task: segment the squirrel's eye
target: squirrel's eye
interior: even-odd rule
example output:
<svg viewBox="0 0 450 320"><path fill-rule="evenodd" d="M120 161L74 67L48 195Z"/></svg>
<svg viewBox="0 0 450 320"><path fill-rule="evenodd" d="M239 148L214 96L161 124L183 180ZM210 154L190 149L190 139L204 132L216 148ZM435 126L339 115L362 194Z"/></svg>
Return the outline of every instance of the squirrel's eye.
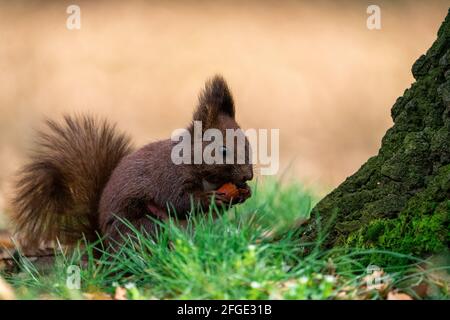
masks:
<svg viewBox="0 0 450 320"><path fill-rule="evenodd" d="M227 148L224 146L220 146L219 148L219 152L221 152L224 158L225 157L227 156Z"/></svg>

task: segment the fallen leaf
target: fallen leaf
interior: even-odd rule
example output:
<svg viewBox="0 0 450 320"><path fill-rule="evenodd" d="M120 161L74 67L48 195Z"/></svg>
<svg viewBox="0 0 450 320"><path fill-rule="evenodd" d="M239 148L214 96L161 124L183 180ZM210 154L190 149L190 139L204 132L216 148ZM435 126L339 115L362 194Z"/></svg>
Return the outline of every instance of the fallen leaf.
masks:
<svg viewBox="0 0 450 320"><path fill-rule="evenodd" d="M413 300L412 297L404 293L400 293L391 291L392 292L389 292L387 296L387 300Z"/></svg>
<svg viewBox="0 0 450 320"><path fill-rule="evenodd" d="M114 299L117 300L127 300L127 291L124 287L118 286L117 285L115 292Z"/></svg>
<svg viewBox="0 0 450 320"><path fill-rule="evenodd" d="M89 293L83 293L83 295L86 299L91 300L112 300L112 298L109 294L102 292L91 292Z"/></svg>
<svg viewBox="0 0 450 320"><path fill-rule="evenodd" d="M1 277L0 279L0 300L15 300L16 298L13 290L9 284L5 282Z"/></svg>
<svg viewBox="0 0 450 320"><path fill-rule="evenodd" d="M427 296L427 294L429 287L427 283L423 282L418 285L417 285L412 288L419 297L423 297L422 298Z"/></svg>

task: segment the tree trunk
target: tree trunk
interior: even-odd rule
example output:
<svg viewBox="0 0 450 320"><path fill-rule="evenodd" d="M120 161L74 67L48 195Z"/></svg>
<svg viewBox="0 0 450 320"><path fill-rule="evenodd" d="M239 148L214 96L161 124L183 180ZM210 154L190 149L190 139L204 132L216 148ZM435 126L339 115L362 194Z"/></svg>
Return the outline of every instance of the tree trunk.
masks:
<svg viewBox="0 0 450 320"><path fill-rule="evenodd" d="M335 246L386 249L411 254L420 255L448 248L450 236L449 225L450 203L450 10L438 33L438 37L430 49L416 61L411 70L416 81L395 103L391 112L395 124L385 134L378 155L371 158L354 174L321 201L313 210L310 224L302 238L307 241L316 241L322 230L328 234L322 245L329 248Z"/></svg>

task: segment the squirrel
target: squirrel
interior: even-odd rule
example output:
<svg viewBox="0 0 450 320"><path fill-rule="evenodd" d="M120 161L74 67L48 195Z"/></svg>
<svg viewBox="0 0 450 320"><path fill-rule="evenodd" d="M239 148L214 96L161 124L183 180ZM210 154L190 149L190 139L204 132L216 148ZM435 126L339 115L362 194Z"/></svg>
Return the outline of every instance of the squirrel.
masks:
<svg viewBox="0 0 450 320"><path fill-rule="evenodd" d="M194 207L209 208L213 201L219 207L242 203L252 194L247 182L253 178L253 169L249 159L249 143L245 137L246 161L242 164L174 164L170 156L175 142L170 139L150 143L136 150L131 145L129 137L117 130L115 125L91 116L65 116L62 123L46 120L47 130L38 132L37 143L30 160L19 172L15 187L16 192L12 200L13 212L12 219L23 248L34 248L41 244L57 240L62 244L71 245L84 238L88 241L94 241L102 237L108 244L121 243L122 235L131 234L130 228L122 221L126 219L134 227L151 235L155 232L156 224L148 216L160 219L167 216L167 208L179 219L187 219ZM202 121L204 131L209 128L219 129L225 137L225 129L240 129L235 119L235 105L227 83L222 76L216 75L206 83L199 96L199 101L188 129L192 133L194 121ZM239 188L241 196L231 200L216 190L225 183L233 183Z"/></svg>

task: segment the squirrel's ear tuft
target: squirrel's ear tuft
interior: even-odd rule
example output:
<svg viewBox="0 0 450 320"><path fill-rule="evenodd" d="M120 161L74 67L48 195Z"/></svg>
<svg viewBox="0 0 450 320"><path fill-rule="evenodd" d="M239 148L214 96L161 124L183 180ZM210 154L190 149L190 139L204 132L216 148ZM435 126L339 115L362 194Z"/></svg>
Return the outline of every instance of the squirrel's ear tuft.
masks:
<svg viewBox="0 0 450 320"><path fill-rule="evenodd" d="M210 123L221 113L234 118L235 114L234 102L227 84L223 77L218 74L206 82L204 90L199 94L199 103L196 111L194 115L194 120L206 121Z"/></svg>

